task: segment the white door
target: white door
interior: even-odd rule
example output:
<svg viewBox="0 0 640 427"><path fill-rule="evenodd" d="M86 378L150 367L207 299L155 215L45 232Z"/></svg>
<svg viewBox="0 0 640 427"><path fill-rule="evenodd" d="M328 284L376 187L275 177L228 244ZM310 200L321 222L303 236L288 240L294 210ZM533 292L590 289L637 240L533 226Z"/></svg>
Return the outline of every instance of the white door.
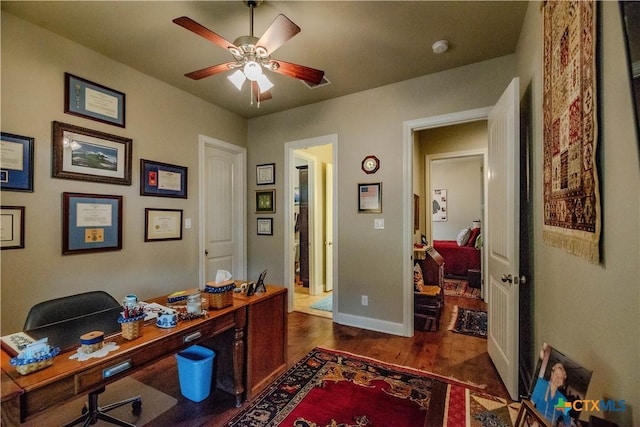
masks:
<svg viewBox="0 0 640 427"><path fill-rule="evenodd" d="M489 144L488 155L489 162L488 179L488 215L489 221L485 245L488 261L487 277L488 287L488 352L512 399L518 400L518 350L519 330L518 326L519 276L519 103L519 79L515 77L490 113L488 119Z"/></svg>
<svg viewBox="0 0 640 427"><path fill-rule="evenodd" d="M244 148L235 146L217 141L208 139L201 144L201 179L202 185L201 204L202 229L201 240L201 247L203 254L202 272L203 282L214 280L218 269L229 271L235 279L246 280L246 260L245 237L246 233L245 218L246 195L244 174L246 153Z"/></svg>
<svg viewBox="0 0 640 427"><path fill-rule="evenodd" d="M326 164L325 187L325 269L325 284L324 291L328 292L333 290L333 164Z"/></svg>

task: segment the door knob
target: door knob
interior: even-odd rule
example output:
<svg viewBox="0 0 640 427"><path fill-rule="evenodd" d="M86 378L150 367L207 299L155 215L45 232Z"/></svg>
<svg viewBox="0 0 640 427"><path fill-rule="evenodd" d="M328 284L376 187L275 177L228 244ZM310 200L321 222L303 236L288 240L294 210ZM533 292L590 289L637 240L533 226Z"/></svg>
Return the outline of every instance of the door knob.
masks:
<svg viewBox="0 0 640 427"><path fill-rule="evenodd" d="M512 283L513 283L513 278L511 274L503 274L501 277L501 281L507 283L505 282Z"/></svg>
<svg viewBox="0 0 640 427"><path fill-rule="evenodd" d="M205 249L205 255L208 255L209 253L209 251Z"/></svg>

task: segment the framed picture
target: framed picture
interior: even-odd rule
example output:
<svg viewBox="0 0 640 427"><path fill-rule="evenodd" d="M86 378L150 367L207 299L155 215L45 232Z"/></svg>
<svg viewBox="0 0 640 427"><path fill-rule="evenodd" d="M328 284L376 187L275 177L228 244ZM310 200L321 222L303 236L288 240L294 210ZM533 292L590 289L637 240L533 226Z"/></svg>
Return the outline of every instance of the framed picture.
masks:
<svg viewBox="0 0 640 427"><path fill-rule="evenodd" d="M434 189L432 195L432 222L446 222L448 214L447 205L447 189Z"/></svg>
<svg viewBox="0 0 640 427"><path fill-rule="evenodd" d="M5 190L29 192L33 192L34 160L34 138L16 135L8 133L2 132L0 140L0 186L1 190Z"/></svg>
<svg viewBox="0 0 640 427"><path fill-rule="evenodd" d="M69 73L65 73L65 99L64 112L69 114L110 124L125 128L125 94L79 77L73 75Z"/></svg>
<svg viewBox="0 0 640 427"><path fill-rule="evenodd" d="M179 209L161 209L145 208L145 242L153 241L182 240L182 224L183 210Z"/></svg>
<svg viewBox="0 0 640 427"><path fill-rule="evenodd" d="M530 392L530 402L535 407L537 412L550 426L555 425L560 419L565 426L573 425L579 426L579 412L573 409L573 401L584 400L593 373L546 343L544 343L541 349Z"/></svg>
<svg viewBox="0 0 640 427"><path fill-rule="evenodd" d="M273 219L271 218L257 218L257 235L273 235Z"/></svg>
<svg viewBox="0 0 640 427"><path fill-rule="evenodd" d="M187 190L188 168L180 166L157 162L141 159L140 164L140 194L143 196L152 196L182 198L187 199Z"/></svg>
<svg viewBox="0 0 640 427"><path fill-rule="evenodd" d="M74 254L94 252L122 250L122 204L123 200L122 196L73 193L64 193L63 194L63 254Z"/></svg>
<svg viewBox="0 0 640 427"><path fill-rule="evenodd" d="M2 206L0 216L0 237L1 249L19 249L25 247L24 239L25 231L24 221L25 207L21 206Z"/></svg>
<svg viewBox="0 0 640 427"><path fill-rule="evenodd" d="M52 152L52 177L122 185L131 185L132 175L132 140L130 139L59 122L53 121Z"/></svg>
<svg viewBox="0 0 640 427"><path fill-rule="evenodd" d="M358 213L382 213L382 194L381 183L371 183L369 184L358 184Z"/></svg>
<svg viewBox="0 0 640 427"><path fill-rule="evenodd" d="M551 427L551 424L549 423L538 413L530 402L526 400L523 400L519 411L516 420L514 427Z"/></svg>
<svg viewBox="0 0 640 427"><path fill-rule="evenodd" d="M267 164L256 165L256 180L257 185L262 185L275 184L275 163L271 163Z"/></svg>
<svg viewBox="0 0 640 427"><path fill-rule="evenodd" d="M256 213L275 213L275 188L270 190L256 190Z"/></svg>

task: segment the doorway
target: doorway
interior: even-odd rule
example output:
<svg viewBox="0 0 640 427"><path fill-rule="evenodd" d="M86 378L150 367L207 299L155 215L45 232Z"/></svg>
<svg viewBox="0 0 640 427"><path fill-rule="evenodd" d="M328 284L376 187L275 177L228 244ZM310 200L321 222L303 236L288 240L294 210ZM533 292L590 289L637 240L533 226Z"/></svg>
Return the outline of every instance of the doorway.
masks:
<svg viewBox="0 0 640 427"><path fill-rule="evenodd" d="M337 135L331 135L323 137L285 143L285 225L285 279L289 293L289 311L299 311L332 319L336 302L335 264L335 238L333 228L333 219L335 215L335 181L333 172L335 167L337 147Z"/></svg>

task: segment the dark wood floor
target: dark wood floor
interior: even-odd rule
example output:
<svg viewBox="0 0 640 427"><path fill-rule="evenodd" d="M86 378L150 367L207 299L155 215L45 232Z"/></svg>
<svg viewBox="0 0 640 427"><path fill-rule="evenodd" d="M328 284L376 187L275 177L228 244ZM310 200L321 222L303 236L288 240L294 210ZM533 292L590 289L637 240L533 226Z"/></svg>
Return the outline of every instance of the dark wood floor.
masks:
<svg viewBox="0 0 640 427"><path fill-rule="evenodd" d="M486 304L480 300L458 297L446 297L444 311L438 333L417 331L412 338L401 337L334 324L330 319L297 312L289 314L288 363L290 367L316 346L345 351L374 358L383 361L428 371L463 381L486 386L486 392L506 398L508 395L488 355L486 340L451 332L447 328L454 305L475 309L486 309ZM134 378L178 398L178 404L146 426L148 427L173 426L222 426L243 408L235 408L233 397L218 390L198 405L180 396L175 358L165 358L162 363L134 374Z"/></svg>
<svg viewBox="0 0 640 427"><path fill-rule="evenodd" d="M412 367L480 385L486 385L486 392L506 398L507 393L488 355L485 339L458 334L447 330L453 305L475 309L486 309L483 301L459 297L446 297L444 310L439 332L416 331L413 338L401 337L334 324L330 319L297 312L289 314L288 365L291 366L316 346L346 351L388 362ZM148 424L147 427L186 426L205 426L212 427L223 426L243 408L235 408L235 398L217 389L209 397L200 403L191 402L180 394L176 360L172 355L151 366L134 373L132 377L178 399L178 403Z"/></svg>

